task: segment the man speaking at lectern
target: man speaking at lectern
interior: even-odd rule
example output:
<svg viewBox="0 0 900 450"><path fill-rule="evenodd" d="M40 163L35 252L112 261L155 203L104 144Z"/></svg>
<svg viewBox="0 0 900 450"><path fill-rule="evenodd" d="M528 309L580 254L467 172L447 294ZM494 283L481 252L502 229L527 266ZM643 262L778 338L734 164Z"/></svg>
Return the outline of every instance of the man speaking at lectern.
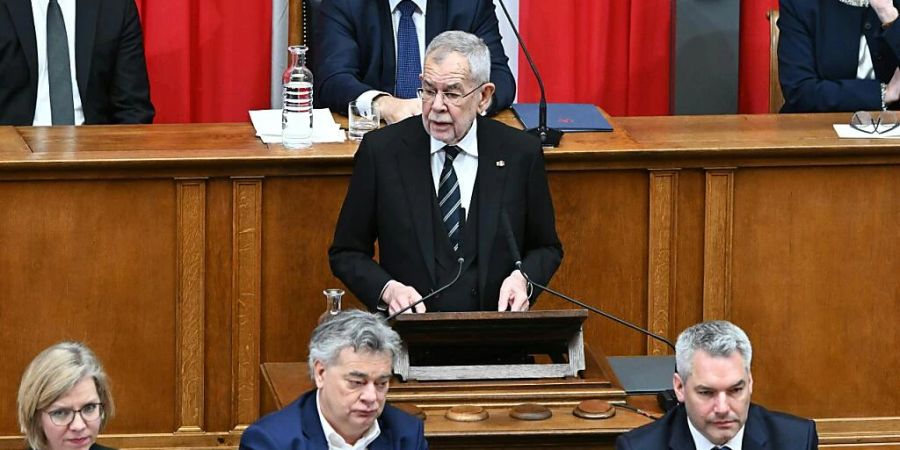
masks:
<svg viewBox="0 0 900 450"><path fill-rule="evenodd" d="M530 287L514 265L514 250L509 247L504 219L508 218L516 245L522 253L522 269L537 283L546 284L558 268L563 252L555 228L555 219L540 144L536 137L479 115L488 107L495 86L490 81L490 51L481 39L466 32L450 31L438 35L427 47L420 92L423 114L366 134L355 156L355 166L329 253L332 271L368 308L396 312L460 276L448 289L414 308L415 312L436 311L522 311L530 308ZM374 261L374 242L378 241L379 261Z"/></svg>

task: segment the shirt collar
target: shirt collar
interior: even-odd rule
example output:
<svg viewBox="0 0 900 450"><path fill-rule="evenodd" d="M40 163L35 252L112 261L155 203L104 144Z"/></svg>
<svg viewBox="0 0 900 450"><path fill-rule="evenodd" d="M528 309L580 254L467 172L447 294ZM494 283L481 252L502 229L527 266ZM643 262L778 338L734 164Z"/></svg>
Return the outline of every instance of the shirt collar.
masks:
<svg viewBox="0 0 900 450"><path fill-rule="evenodd" d="M733 450L742 450L743 437L746 426L746 421L732 439L722 445L717 445L709 441L693 424L689 418L686 419L697 450L709 450L715 447L722 447L726 446Z"/></svg>
<svg viewBox="0 0 900 450"><path fill-rule="evenodd" d="M424 15L426 11L427 4L427 0L412 0L417 6L420 12ZM397 7L402 0L389 0L390 11L393 13L397 11Z"/></svg>
<svg viewBox="0 0 900 450"><path fill-rule="evenodd" d="M470 128L464 137L455 145L459 148L461 152L476 158L478 157L477 134L477 127L478 119L475 118ZM430 147L432 155L442 150L447 144L432 137L430 137Z"/></svg>
<svg viewBox="0 0 900 450"><path fill-rule="evenodd" d="M316 402L318 415L322 428L330 449L366 449L380 434L380 427L377 419L375 420L369 430L352 446L346 443L343 437L338 434L323 415L321 407L320 394L321 390L317 390L316 395Z"/></svg>

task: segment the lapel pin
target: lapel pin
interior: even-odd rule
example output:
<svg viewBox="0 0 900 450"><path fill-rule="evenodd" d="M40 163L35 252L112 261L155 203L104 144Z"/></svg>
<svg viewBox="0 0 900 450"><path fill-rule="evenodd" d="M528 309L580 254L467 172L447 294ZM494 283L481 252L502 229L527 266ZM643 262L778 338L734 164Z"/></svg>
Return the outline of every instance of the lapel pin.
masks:
<svg viewBox="0 0 900 450"><path fill-rule="evenodd" d="M503 160L500 160L496 161L496 166L501 168L504 167L505 167L505 161Z"/></svg>

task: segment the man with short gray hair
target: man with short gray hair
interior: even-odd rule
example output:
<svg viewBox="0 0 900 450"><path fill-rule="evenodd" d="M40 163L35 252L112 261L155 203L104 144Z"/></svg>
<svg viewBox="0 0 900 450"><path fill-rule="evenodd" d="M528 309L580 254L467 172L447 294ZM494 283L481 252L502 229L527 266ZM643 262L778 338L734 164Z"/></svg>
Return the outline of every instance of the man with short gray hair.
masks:
<svg viewBox="0 0 900 450"><path fill-rule="evenodd" d="M333 316L328 316L313 332L309 346L309 370L318 389L306 393L283 409L259 419L242 434L240 448L250 450L315 449L370 450L428 450L422 421L386 404L385 399L392 374L392 366L399 354L401 342L397 333L388 326L380 316L357 310L345 310Z"/></svg>
<svg viewBox="0 0 900 450"><path fill-rule="evenodd" d="M495 88L490 79L490 50L479 37L460 31L447 31L434 38L427 48L419 93L423 114L366 134L355 156L355 165L329 253L332 271L371 311L380 307L393 315L458 277L451 287L426 303L417 303L414 311L525 311L535 299L522 271L538 284L546 285L560 264L563 252L555 227L555 217L540 144L536 137L480 115L487 109ZM514 266L516 250L521 251L522 273ZM374 243L378 241L379 261L374 260Z"/></svg>
<svg viewBox="0 0 900 450"><path fill-rule="evenodd" d="M711 321L695 325L682 332L676 343L676 359L677 373L673 375L674 390L681 404L661 419L620 436L615 447L620 450L664 449L687 450L759 450L817 449L818 441L815 425L812 421L772 411L751 403L753 380L751 373L752 348L749 338L743 330L728 321Z"/></svg>

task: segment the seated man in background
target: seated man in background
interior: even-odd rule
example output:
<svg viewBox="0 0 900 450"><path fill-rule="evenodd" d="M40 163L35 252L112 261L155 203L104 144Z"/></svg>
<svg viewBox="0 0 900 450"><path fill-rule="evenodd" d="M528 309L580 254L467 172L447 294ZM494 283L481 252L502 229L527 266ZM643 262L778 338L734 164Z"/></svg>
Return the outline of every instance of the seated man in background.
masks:
<svg viewBox="0 0 900 450"><path fill-rule="evenodd" d="M726 321L712 321L695 325L683 331L676 342L676 357L677 373L672 376L676 395L681 404L659 420L631 431L617 438L616 448L620 450L667 449L694 449L698 450L729 449L761 449L778 450L817 449L818 439L814 421L767 410L750 402L753 386L751 371L752 348L748 337L738 326Z"/></svg>
<svg viewBox="0 0 900 450"><path fill-rule="evenodd" d="M18 0L0 0L0 125L38 126L49 125L114 124L151 123L155 113L150 97L140 20L134 0L97 0L93 1L57 0L32 1Z"/></svg>
<svg viewBox="0 0 900 450"><path fill-rule="evenodd" d="M492 55L490 80L496 87L496 93L490 107L486 112L490 114L509 107L515 97L515 82L502 46L498 23L492 0L398 0L370 1L348 0L323 0L317 19L314 39L313 68L315 79L315 99L317 106L346 114L349 101L356 100L363 104L374 103L382 118L390 124L421 113L421 103L416 97L425 46L437 35L446 30L458 30L472 33L480 37L487 43Z"/></svg>
<svg viewBox="0 0 900 450"><path fill-rule="evenodd" d="M422 421L386 404L385 399L392 374L392 365L399 356L401 342L399 336L378 316L358 310L344 310L336 315L328 316L314 329L309 346L308 367L317 389L306 393L283 409L263 417L246 429L241 437L240 448L249 450L362 449L427 450Z"/></svg>
<svg viewBox="0 0 900 450"><path fill-rule="evenodd" d="M426 52L420 95L423 114L365 134L357 152L350 184L339 216L329 256L333 273L371 310L378 308L395 313L461 275L446 291L428 301L427 311L525 311L534 297L522 273L516 268L510 241L514 241L522 255L522 271L539 284L547 284L559 265L564 253L555 228L555 216L546 175L541 145L537 137L480 115L488 107L495 86L490 81L490 53L484 41L469 32L446 31L433 39ZM426 312L426 305L419 302L414 311ZM379 261L373 259L376 239L379 251Z"/></svg>
<svg viewBox="0 0 900 450"><path fill-rule="evenodd" d="M807 112L845 112L882 110L893 106L900 97L900 25L895 23L899 13L892 0L780 0L778 27L780 31L778 51L780 81L785 101L781 111L786 113Z"/></svg>

